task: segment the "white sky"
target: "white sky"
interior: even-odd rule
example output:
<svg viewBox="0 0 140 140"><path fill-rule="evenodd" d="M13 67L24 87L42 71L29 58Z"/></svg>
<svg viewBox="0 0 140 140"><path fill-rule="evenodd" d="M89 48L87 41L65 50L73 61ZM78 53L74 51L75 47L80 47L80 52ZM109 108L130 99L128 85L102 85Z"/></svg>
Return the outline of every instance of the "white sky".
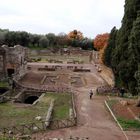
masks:
<svg viewBox="0 0 140 140"><path fill-rule="evenodd" d="M109 32L115 25L118 29L120 27L122 18L124 13L124 1L126 0L0 0L0 28L4 29L8 29L14 31L26 31L28 32L40 34L55 33L56 35L61 32L69 33L71 31L75 29L80 30L83 34L84 36L88 37L93 38L98 34Z"/></svg>

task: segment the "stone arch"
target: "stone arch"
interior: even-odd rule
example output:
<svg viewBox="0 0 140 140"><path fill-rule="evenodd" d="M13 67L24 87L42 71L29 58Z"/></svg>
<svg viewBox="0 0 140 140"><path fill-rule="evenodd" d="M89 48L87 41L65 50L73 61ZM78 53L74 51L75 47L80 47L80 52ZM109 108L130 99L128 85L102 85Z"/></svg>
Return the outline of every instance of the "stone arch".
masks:
<svg viewBox="0 0 140 140"><path fill-rule="evenodd" d="M32 104L40 97L36 96L29 96L25 98L24 103L28 104Z"/></svg>

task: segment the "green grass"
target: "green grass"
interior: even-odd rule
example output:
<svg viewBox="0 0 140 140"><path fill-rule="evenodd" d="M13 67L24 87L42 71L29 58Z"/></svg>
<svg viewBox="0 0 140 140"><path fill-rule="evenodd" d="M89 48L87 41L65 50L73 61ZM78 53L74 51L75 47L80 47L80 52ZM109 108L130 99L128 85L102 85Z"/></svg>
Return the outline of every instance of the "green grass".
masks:
<svg viewBox="0 0 140 140"><path fill-rule="evenodd" d="M107 103L112 110L113 105L114 105L119 101L114 99L113 99L111 100L107 100Z"/></svg>
<svg viewBox="0 0 140 140"><path fill-rule="evenodd" d="M0 80L0 87L8 87L9 86L8 82L1 82Z"/></svg>
<svg viewBox="0 0 140 140"><path fill-rule="evenodd" d="M27 47L32 50L41 50L44 49L42 50L48 49L43 47L30 45Z"/></svg>
<svg viewBox="0 0 140 140"><path fill-rule="evenodd" d="M120 115L118 113L116 117L118 121L124 130L135 130L140 131L140 122L137 120L129 120L118 116ZM111 110L113 111L113 107L118 101L114 99L112 100L108 100L107 102Z"/></svg>
<svg viewBox="0 0 140 140"><path fill-rule="evenodd" d="M11 103L2 103L4 104L0 104L0 120L1 124L0 126L3 127L15 125L27 124L30 123L35 122L35 117L39 115L40 116L44 117L46 112L47 112L48 106L50 104L46 104L46 107L44 104L40 105L24 107L18 107Z"/></svg>
<svg viewBox="0 0 140 140"><path fill-rule="evenodd" d="M117 119L124 130L139 130L140 132L140 122L137 120L127 120L123 118L118 117Z"/></svg>
<svg viewBox="0 0 140 140"><path fill-rule="evenodd" d="M5 136L0 136L0 140L16 140L16 138L10 138L12 137L9 138Z"/></svg>
<svg viewBox="0 0 140 140"><path fill-rule="evenodd" d="M134 99L138 99L138 95L134 96L131 96L133 95L129 93L125 93L123 98Z"/></svg>
<svg viewBox="0 0 140 140"><path fill-rule="evenodd" d="M49 95L48 93L49 97L55 99L54 108L53 115L53 119L65 119L69 117L69 111L71 104L71 95L67 93L55 94L49 93Z"/></svg>
<svg viewBox="0 0 140 140"><path fill-rule="evenodd" d="M71 103L71 95L67 93L58 94L56 93L47 93L40 101L40 102L35 105L27 106L20 105L20 106L14 104L10 102L8 103L4 103L0 104L0 127L8 127L18 125L31 123L36 122L35 117L38 116L42 116L42 117L44 120L47 114L48 108L52 99L56 100L55 101L53 115L53 119L65 119L69 117L69 110Z"/></svg>

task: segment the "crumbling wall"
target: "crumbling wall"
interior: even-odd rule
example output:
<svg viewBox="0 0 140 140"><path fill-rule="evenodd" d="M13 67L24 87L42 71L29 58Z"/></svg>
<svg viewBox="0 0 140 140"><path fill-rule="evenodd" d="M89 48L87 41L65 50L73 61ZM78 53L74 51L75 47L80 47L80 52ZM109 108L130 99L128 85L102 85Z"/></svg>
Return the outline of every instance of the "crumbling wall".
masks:
<svg viewBox="0 0 140 140"><path fill-rule="evenodd" d="M26 67L26 63L25 59L26 53L26 48L23 47L19 45L17 45L13 47L9 47L6 45L4 45L0 47L0 73L4 75L5 77L8 76L12 76L12 74L19 74L23 75L21 74L25 71Z"/></svg>

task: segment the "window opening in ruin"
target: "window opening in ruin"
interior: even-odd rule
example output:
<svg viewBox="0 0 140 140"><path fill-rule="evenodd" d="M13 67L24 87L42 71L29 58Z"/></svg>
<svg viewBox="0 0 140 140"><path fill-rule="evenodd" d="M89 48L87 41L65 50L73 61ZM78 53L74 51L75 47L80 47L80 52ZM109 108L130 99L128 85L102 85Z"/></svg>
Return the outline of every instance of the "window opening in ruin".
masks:
<svg viewBox="0 0 140 140"><path fill-rule="evenodd" d="M38 98L38 96L28 96L24 101L25 104L33 104Z"/></svg>
<svg viewBox="0 0 140 140"><path fill-rule="evenodd" d="M15 70L13 69L7 69L8 78L9 77L13 76L11 75L14 74Z"/></svg>

